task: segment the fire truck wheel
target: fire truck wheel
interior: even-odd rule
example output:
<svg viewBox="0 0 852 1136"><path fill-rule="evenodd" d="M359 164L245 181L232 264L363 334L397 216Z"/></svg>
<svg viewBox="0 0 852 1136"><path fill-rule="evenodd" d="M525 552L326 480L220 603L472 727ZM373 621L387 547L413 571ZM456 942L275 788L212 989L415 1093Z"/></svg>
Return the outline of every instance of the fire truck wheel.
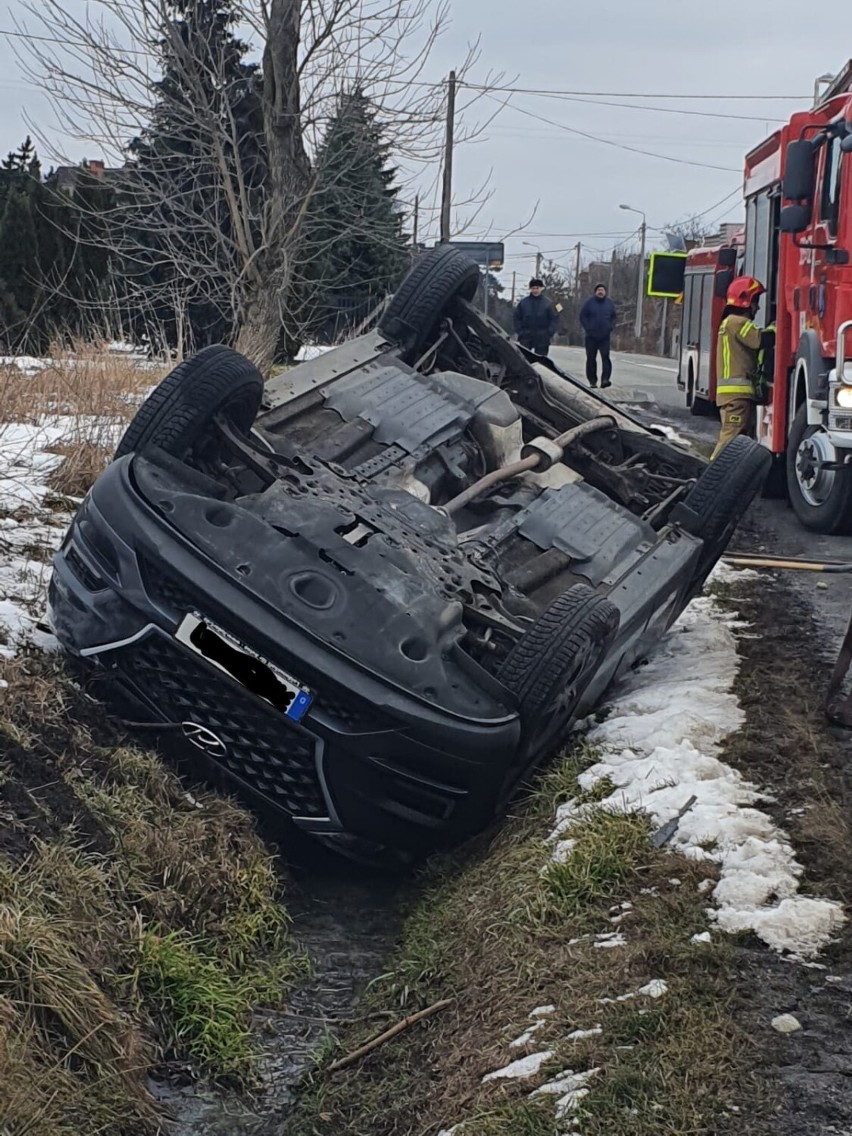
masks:
<svg viewBox="0 0 852 1136"><path fill-rule="evenodd" d="M824 534L838 534L852 532L852 468L825 468L838 462L838 454L822 427L808 424L806 403L798 409L789 437L786 458L787 483L791 503L797 517L806 528Z"/></svg>
<svg viewBox="0 0 852 1136"><path fill-rule="evenodd" d="M718 412L715 404L700 396L693 394L690 405L690 412L692 416L699 417L711 417L718 416Z"/></svg>
<svg viewBox="0 0 852 1136"><path fill-rule="evenodd" d="M683 503L696 517L688 527L690 531L705 542L689 591L690 596L697 594L719 557L725 549L737 525L760 490L769 471L771 457L770 452L747 437L739 436L731 440L701 475Z"/></svg>

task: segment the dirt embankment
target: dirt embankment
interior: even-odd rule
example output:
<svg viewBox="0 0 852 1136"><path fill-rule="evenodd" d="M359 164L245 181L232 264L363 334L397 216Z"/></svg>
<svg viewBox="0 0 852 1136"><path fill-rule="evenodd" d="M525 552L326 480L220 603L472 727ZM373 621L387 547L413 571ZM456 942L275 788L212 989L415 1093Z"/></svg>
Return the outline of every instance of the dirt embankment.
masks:
<svg viewBox="0 0 852 1136"><path fill-rule="evenodd" d="M851 733L829 727L823 709L828 668L824 660L826 642L821 622L807 596L781 573L769 573L748 585L741 600L731 601L751 627L740 640L741 666L736 689L747 716L746 725L727 743L727 760L775 795L767 808L787 830L804 870L801 891L835 899L848 908L852 898L852 820L850 786ZM776 1085L777 1104L772 1129L774 1136L823 1136L852 1133L852 925L848 924L815 966L804 967L744 944L740 949L740 987L744 1009L743 1024L753 1039L757 1067L762 1078ZM770 1026L773 1017L792 1012L803 1028L789 1035L777 1035ZM748 545L761 537L754 521L740 539Z"/></svg>

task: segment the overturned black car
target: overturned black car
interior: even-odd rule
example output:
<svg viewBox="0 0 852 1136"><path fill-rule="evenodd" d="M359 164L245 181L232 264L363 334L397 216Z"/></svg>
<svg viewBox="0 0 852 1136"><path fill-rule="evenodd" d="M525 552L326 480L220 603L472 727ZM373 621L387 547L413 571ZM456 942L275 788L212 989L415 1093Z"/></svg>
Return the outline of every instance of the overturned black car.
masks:
<svg viewBox="0 0 852 1136"><path fill-rule="evenodd" d="M769 455L745 438L736 439L710 467L646 428L602 397L518 348L471 304L479 270L446 245L427 254L414 266L374 330L266 383L248 361L225 347L212 347L177 367L138 410L110 466L89 492L56 557L50 593L50 621L63 647L100 677L123 717L162 730L303 829L345 851L423 850L455 842L485 826L575 719L664 632L701 587L766 475Z"/></svg>

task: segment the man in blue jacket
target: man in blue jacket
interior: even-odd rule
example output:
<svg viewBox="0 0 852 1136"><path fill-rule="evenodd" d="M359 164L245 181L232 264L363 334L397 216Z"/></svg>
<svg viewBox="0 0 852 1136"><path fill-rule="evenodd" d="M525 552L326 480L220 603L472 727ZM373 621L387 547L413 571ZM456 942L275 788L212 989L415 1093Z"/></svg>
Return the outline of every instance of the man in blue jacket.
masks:
<svg viewBox="0 0 852 1136"><path fill-rule="evenodd" d="M543 294L544 284L539 278L533 278L529 283L530 294L519 302L514 312L514 327L520 344L541 356L548 356L550 342L557 329L558 323L558 313L552 302Z"/></svg>
<svg viewBox="0 0 852 1136"><path fill-rule="evenodd" d="M586 377L591 387L597 387L597 354L600 353L602 364L601 387L605 388L611 386L612 365L610 356L611 342L611 335L616 323L616 310L612 300L608 298L606 285L599 284L595 286L593 296L586 300L580 311L580 321L585 333L586 365Z"/></svg>

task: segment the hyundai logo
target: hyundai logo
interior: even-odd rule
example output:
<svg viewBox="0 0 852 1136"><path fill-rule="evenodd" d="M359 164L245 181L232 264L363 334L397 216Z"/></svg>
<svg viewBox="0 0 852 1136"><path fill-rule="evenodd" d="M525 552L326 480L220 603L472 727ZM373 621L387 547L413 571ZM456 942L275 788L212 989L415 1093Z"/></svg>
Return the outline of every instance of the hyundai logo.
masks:
<svg viewBox="0 0 852 1136"><path fill-rule="evenodd" d="M212 758L220 759L226 756L227 748L224 742L210 729L192 721L181 722L182 731L189 742L208 756Z"/></svg>

